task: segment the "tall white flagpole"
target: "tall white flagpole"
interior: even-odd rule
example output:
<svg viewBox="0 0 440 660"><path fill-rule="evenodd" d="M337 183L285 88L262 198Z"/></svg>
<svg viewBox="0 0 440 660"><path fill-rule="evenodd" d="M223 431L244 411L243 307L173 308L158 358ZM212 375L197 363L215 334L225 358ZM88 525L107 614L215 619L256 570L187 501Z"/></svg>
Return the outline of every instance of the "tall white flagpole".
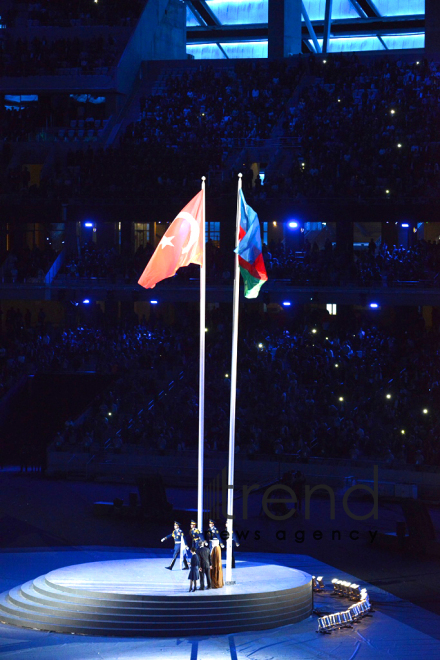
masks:
<svg viewBox="0 0 440 660"><path fill-rule="evenodd" d="M227 539L226 566L226 584L236 584L232 577L232 552L233 516L234 478L235 438L236 406L237 366L238 332L239 310L240 274L239 267L239 258L237 253L235 253L233 306L233 324L232 343L231 376L230 415L229 438L228 477L227 500L227 526L229 534ZM240 225L240 193L242 186L242 176L241 172L238 176L237 206L236 225L235 248L238 248Z"/></svg>
<svg viewBox="0 0 440 660"><path fill-rule="evenodd" d="M199 427L198 460L198 530L203 531L203 481L204 459L204 414L205 392L205 344L206 322L205 318L206 302L206 252L205 229L205 185L206 177L202 176L202 183L203 198L202 207L202 224L203 262L200 268L200 346L199 369Z"/></svg>

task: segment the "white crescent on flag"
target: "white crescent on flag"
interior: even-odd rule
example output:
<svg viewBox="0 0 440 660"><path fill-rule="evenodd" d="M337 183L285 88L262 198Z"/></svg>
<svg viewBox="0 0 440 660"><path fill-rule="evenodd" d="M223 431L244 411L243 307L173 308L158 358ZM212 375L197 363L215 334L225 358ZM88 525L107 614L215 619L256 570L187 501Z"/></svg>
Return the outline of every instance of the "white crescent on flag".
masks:
<svg viewBox="0 0 440 660"><path fill-rule="evenodd" d="M166 278L174 276L176 272L180 267L189 265L190 263L202 265L203 261L203 208L204 191L202 190L192 199L176 217L165 233L143 272L138 283L145 288L152 288L159 282Z"/></svg>
<svg viewBox="0 0 440 660"><path fill-rule="evenodd" d="M199 224L196 220L193 215L188 212L182 211L176 218L176 219L180 218L186 220L190 223L190 229L191 233L186 246L182 250L182 254L187 254L190 250L197 242L199 238L200 230Z"/></svg>

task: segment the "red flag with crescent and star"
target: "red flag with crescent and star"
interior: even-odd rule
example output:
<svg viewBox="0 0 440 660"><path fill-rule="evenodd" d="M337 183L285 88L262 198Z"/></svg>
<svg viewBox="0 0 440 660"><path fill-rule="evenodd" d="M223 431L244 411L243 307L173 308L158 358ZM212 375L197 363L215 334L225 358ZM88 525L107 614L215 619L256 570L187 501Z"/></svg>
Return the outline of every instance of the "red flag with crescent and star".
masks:
<svg viewBox="0 0 440 660"><path fill-rule="evenodd" d="M203 265L203 228L202 224L203 208L203 190L201 190L184 208L176 217L163 236L140 278L138 283L145 288L153 288L156 284L164 279L174 276L179 268L191 264Z"/></svg>

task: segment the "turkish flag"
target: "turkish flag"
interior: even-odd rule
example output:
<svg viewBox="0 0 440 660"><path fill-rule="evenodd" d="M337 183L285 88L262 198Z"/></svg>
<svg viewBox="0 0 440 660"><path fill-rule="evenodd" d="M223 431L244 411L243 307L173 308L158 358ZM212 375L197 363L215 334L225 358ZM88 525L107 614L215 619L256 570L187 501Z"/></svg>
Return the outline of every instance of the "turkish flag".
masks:
<svg viewBox="0 0 440 660"><path fill-rule="evenodd" d="M166 278L172 277L180 267L189 265L191 263L203 265L203 190L201 190L185 207L176 217L163 236L140 278L138 283L145 288L152 288L159 282Z"/></svg>

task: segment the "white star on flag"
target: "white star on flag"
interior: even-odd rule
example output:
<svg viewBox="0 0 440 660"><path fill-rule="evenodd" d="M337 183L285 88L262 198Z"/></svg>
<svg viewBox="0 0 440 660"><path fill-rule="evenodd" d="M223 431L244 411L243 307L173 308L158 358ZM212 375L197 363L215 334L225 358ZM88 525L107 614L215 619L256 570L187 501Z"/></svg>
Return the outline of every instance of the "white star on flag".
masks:
<svg viewBox="0 0 440 660"><path fill-rule="evenodd" d="M139 284L145 288L152 288L159 282L166 278L173 277L179 268L191 264L203 265L203 202L204 194L202 189L180 212L168 228L147 265L139 280ZM171 249L164 251L168 245Z"/></svg>
<svg viewBox="0 0 440 660"><path fill-rule="evenodd" d="M161 242L162 251L166 246L170 246L174 248L174 246L172 242L172 239L174 239L174 236L169 236L164 235Z"/></svg>

